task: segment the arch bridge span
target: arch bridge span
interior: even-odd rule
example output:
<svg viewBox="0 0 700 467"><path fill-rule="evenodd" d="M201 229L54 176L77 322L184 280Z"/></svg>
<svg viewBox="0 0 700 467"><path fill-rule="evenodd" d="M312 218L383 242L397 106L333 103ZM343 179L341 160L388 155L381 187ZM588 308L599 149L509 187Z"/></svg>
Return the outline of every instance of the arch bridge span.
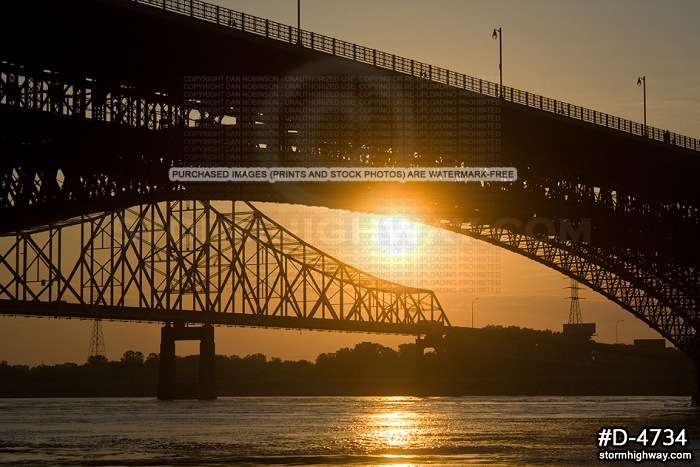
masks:
<svg viewBox="0 0 700 467"><path fill-rule="evenodd" d="M395 213L505 247L580 280L649 324L700 364L700 246L700 192L694 188L700 176L700 142L694 138L646 126L605 113L482 80L445 69L193 0L56 0L12 0L2 6L13 25L0 31L0 233L21 236L32 230L56 231L64 220L104 212L130 212L131 206L227 199L304 204L380 214ZM205 140L223 148L207 163L233 167L477 167L488 165L518 168L519 180L511 183L298 183L182 184L169 181L167 169L197 164L192 151L202 154ZM198 77L241 85L219 99L207 95L208 89L188 86ZM40 306L35 284L20 299L13 281L1 290L15 305L26 300ZM330 104L321 90L309 86L320 81L333 84L338 102ZM138 263L119 285L129 290L146 267ZM153 300L164 295L156 290L138 299ZM446 105L430 105L431 94ZM322 301L314 313L328 308ZM3 248L4 264L11 259Z"/></svg>

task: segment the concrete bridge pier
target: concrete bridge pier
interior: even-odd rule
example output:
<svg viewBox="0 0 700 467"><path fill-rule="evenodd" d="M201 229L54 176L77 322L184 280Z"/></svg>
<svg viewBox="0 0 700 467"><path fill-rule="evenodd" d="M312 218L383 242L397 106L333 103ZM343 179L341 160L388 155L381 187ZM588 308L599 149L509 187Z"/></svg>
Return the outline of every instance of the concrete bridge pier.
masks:
<svg viewBox="0 0 700 467"><path fill-rule="evenodd" d="M182 323L175 323L173 327L168 322L161 330L161 346L158 391L158 399L164 400L185 399L192 399L211 400L216 399L215 355L214 328L208 324L201 326L191 326L187 327ZM199 381L195 382L178 382L176 375L176 364L175 343L179 340L200 340Z"/></svg>
<svg viewBox="0 0 700 467"><path fill-rule="evenodd" d="M438 334L428 334L422 337L418 336L416 339L416 374L419 380L423 377L425 350L431 348L437 351L440 351L446 349L446 345L445 336Z"/></svg>
<svg viewBox="0 0 700 467"><path fill-rule="evenodd" d="M422 337L418 336L416 339L416 355L418 364L422 364L425 350L431 348L436 350L441 349L445 346L444 336L437 334L428 334Z"/></svg>

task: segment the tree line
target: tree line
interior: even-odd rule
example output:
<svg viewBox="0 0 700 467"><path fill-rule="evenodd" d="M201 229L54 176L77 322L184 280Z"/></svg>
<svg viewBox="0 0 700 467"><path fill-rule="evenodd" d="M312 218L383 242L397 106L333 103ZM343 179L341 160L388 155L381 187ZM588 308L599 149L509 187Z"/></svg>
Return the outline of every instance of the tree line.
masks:
<svg viewBox="0 0 700 467"><path fill-rule="evenodd" d="M675 349L653 352L642 352L632 347L597 344L589 339L573 339L560 333L508 327L490 326L482 332L448 336L439 348L431 349L420 359L414 343L400 345L397 350L369 341L318 356L314 361L271 358L259 353L245 357L216 355L216 372L221 394L367 394L382 393L487 394L514 393L640 393L691 394L693 382L693 363ZM33 366L12 365L5 361L0 362L0 396L101 395L153 395L158 380L159 354L127 350L119 360L109 361L103 357L91 357L85 364L69 363ZM177 357L176 372L179 381L197 381L199 368L199 355Z"/></svg>

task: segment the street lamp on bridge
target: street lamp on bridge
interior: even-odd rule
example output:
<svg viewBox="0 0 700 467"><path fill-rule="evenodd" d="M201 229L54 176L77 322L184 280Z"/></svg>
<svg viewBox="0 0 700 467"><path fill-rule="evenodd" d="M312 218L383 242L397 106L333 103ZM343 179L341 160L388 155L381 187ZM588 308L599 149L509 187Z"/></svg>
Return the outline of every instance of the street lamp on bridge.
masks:
<svg viewBox="0 0 700 467"><path fill-rule="evenodd" d="M476 298L474 298L472 302L471 313L471 327L474 328L474 302L480 298L478 297Z"/></svg>
<svg viewBox="0 0 700 467"><path fill-rule="evenodd" d="M618 320L615 327L616 337L615 344L618 344L618 325L622 322L624 322L624 318L623 320Z"/></svg>
<svg viewBox="0 0 700 467"><path fill-rule="evenodd" d="M499 97L503 97L502 85L502 32L501 27L493 30L492 37L494 40L499 39Z"/></svg>
<svg viewBox="0 0 700 467"><path fill-rule="evenodd" d="M300 22L300 0L297 0L297 17L298 21L297 32L297 43L298 45L302 45L302 38Z"/></svg>
<svg viewBox="0 0 700 467"><path fill-rule="evenodd" d="M643 86L643 92L644 112L644 136L647 136L647 126L646 93L646 83L645 76L641 76L643 77L638 77L637 86L639 87Z"/></svg>

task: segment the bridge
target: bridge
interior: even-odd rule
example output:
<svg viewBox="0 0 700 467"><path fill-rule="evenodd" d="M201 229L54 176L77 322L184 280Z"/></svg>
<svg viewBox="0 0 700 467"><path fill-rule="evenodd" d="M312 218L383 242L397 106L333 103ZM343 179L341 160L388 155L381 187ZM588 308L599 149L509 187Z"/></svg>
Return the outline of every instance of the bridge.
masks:
<svg viewBox="0 0 700 467"><path fill-rule="evenodd" d="M256 210L254 201L303 204L382 214L389 210L380 200L397 200L405 216L505 248L572 277L616 303L658 331L700 366L698 247L698 195L692 187L700 174L700 141L592 110L195 0L91 0L7 1L4 10L14 23L0 32L0 202L2 245L0 252L0 305L1 313L165 321L162 354L168 354L175 338L197 338L213 356L212 323L405 333L428 337L449 323L434 294L376 279L318 251ZM182 183L169 180L168 168L198 165L237 167L517 167L518 181L509 183L221 183ZM79 255L69 261L62 243L77 240L67 229L80 230ZM217 208L216 200L247 202L243 211ZM186 331L185 323L201 323L203 331ZM434 106L424 99L432 96L447 105Z"/></svg>

